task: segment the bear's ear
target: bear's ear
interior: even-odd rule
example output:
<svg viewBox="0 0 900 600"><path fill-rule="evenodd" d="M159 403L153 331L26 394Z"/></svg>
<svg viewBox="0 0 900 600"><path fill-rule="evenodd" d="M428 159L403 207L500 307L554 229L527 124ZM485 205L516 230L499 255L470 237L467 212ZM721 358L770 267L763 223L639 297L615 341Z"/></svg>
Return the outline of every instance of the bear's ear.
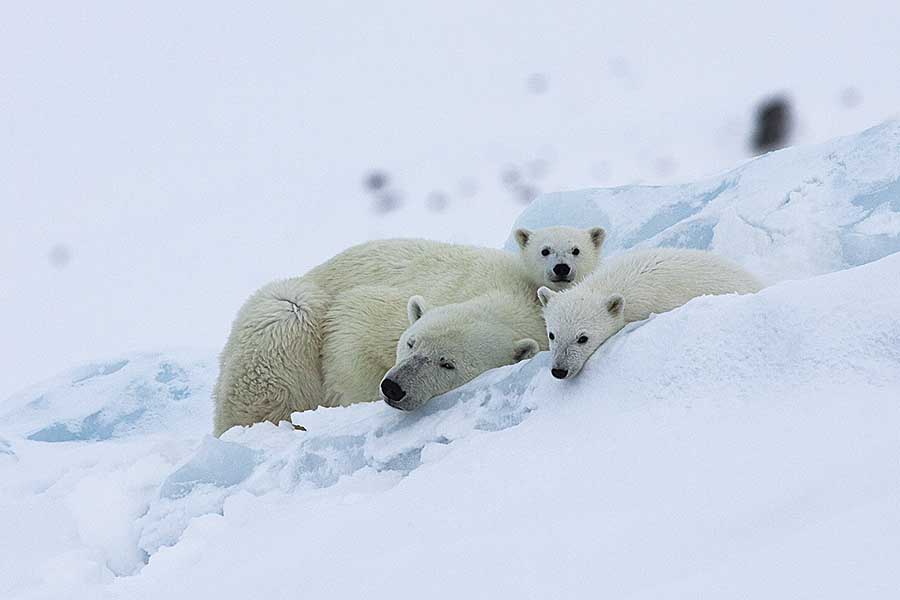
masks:
<svg viewBox="0 0 900 600"><path fill-rule="evenodd" d="M428 309L427 303L422 296L416 295L408 299L407 312L410 325L414 324L418 320L419 320Z"/></svg>
<svg viewBox="0 0 900 600"><path fill-rule="evenodd" d="M599 250L604 242L606 235L604 228L600 227L595 227L588 230L591 241L596 249Z"/></svg>
<svg viewBox="0 0 900 600"><path fill-rule="evenodd" d="M524 249L527 245L532 233L531 231L527 229L522 228L515 230L514 235L520 249Z"/></svg>
<svg viewBox="0 0 900 600"><path fill-rule="evenodd" d="M606 304L606 308L609 314L613 316L618 316L622 312L624 304L624 298L619 294L613 294L607 299Z"/></svg>
<svg viewBox="0 0 900 600"><path fill-rule="evenodd" d="M542 306L546 307L549 301L558 293L545 286L541 286L537 291L537 296Z"/></svg>
<svg viewBox="0 0 900 600"><path fill-rule="evenodd" d="M518 362L535 356L540 350L538 343L534 340L530 338L525 338L515 342L513 352L513 361Z"/></svg>

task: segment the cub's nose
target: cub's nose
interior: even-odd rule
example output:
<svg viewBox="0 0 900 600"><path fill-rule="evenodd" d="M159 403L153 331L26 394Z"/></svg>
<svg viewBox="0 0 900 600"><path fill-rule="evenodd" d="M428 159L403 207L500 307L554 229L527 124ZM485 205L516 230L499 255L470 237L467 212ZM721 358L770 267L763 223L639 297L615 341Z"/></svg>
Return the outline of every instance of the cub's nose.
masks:
<svg viewBox="0 0 900 600"><path fill-rule="evenodd" d="M390 379L384 379L381 383L381 390L385 397L392 401L399 401L407 394L397 383Z"/></svg>
<svg viewBox="0 0 900 600"><path fill-rule="evenodd" d="M566 378L568 374L568 370L564 369L552 368L551 373L554 377L558 379L562 379Z"/></svg>
<svg viewBox="0 0 900 600"><path fill-rule="evenodd" d="M557 276L563 277L567 276L570 272L570 268L567 264L561 263L554 266L553 271Z"/></svg>

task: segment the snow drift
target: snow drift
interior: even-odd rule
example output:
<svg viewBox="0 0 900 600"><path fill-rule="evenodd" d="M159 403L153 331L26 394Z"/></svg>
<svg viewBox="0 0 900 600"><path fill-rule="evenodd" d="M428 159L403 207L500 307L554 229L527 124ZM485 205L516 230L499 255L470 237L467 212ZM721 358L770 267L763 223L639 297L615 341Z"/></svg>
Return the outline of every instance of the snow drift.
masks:
<svg viewBox="0 0 900 600"><path fill-rule="evenodd" d="M663 246L712 250L735 260L770 281L801 278L867 263L900 250L900 121L890 121L862 133L815 146L794 148L761 156L729 172L695 183L673 186L631 186L549 194L534 201L516 221L516 227L574 226L603 225L609 233L603 250L608 254L636 247ZM511 235L505 246L512 251L516 245Z"/></svg>
<svg viewBox="0 0 900 600"><path fill-rule="evenodd" d="M681 186L572 192L544 197L522 214L519 226L604 224L610 230L608 253L646 244L714 248L778 283L756 295L699 298L672 312L627 327L597 352L576 380L559 382L548 375L546 355L489 373L409 415L377 403L294 415L307 432L265 424L210 437L212 360L175 354L135 355L87 366L21 393L0 406L0 529L19 542L0 551L0 596L16 598L90 597L195 598L214 591L218 597L460 597L895 597L900 589L900 514L900 252L900 123L893 122L830 144L773 153L710 181Z"/></svg>

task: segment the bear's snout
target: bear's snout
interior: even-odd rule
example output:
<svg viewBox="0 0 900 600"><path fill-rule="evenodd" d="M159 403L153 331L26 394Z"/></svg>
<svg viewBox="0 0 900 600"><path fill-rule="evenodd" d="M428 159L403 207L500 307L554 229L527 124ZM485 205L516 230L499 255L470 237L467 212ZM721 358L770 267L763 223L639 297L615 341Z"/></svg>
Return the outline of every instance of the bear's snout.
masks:
<svg viewBox="0 0 900 600"><path fill-rule="evenodd" d="M382 381L380 386L382 392L387 399L394 402L401 400L406 394L399 384L392 380L387 378Z"/></svg>
<svg viewBox="0 0 900 600"><path fill-rule="evenodd" d="M565 277L569 274L571 270L568 264L563 263L559 263L554 266L553 270L554 274L560 277Z"/></svg>
<svg viewBox="0 0 900 600"><path fill-rule="evenodd" d="M562 379L566 378L568 374L568 369L551 368L551 373L554 377L558 379Z"/></svg>

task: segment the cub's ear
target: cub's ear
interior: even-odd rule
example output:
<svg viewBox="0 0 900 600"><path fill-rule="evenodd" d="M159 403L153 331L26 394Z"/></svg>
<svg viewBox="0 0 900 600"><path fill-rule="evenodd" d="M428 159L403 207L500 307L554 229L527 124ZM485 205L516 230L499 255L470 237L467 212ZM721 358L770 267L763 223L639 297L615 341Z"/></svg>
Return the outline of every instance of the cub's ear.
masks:
<svg viewBox="0 0 900 600"><path fill-rule="evenodd" d="M514 235L520 249L524 249L527 245L532 233L530 230L522 228L515 230Z"/></svg>
<svg viewBox="0 0 900 600"><path fill-rule="evenodd" d="M550 300L558 293L545 286L541 286L537 291L537 296L542 306L546 307Z"/></svg>
<svg viewBox="0 0 900 600"><path fill-rule="evenodd" d="M410 325L414 324L418 320L419 320L428 309L427 303L422 296L416 295L408 299L407 310L408 318Z"/></svg>
<svg viewBox="0 0 900 600"><path fill-rule="evenodd" d="M619 294L613 294L607 299L606 304L606 308L609 314L613 316L618 316L622 312L624 305L624 298Z"/></svg>
<svg viewBox="0 0 900 600"><path fill-rule="evenodd" d="M515 342L513 350L513 361L518 362L535 356L540 350L538 343L534 340L530 338L525 338Z"/></svg>
<svg viewBox="0 0 900 600"><path fill-rule="evenodd" d="M588 230L591 241L597 250L599 250L603 244L605 240L606 234L605 230L601 227L595 227Z"/></svg>

